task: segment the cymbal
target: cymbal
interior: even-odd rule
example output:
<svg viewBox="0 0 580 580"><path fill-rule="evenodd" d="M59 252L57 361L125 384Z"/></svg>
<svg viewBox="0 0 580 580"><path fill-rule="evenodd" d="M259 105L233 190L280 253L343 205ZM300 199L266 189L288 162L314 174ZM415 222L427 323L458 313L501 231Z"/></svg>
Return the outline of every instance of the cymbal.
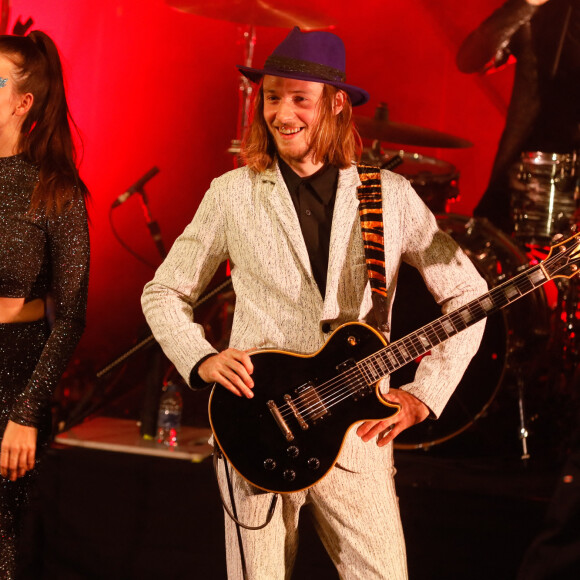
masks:
<svg viewBox="0 0 580 580"><path fill-rule="evenodd" d="M361 137L365 138L393 143L428 147L449 148L465 148L473 146L471 142L462 138L428 128L397 122L393 122L388 119L388 108L382 103L377 107L374 118L355 116L354 121Z"/></svg>
<svg viewBox="0 0 580 580"><path fill-rule="evenodd" d="M329 28L333 23L330 17L314 9L311 4L304 2L302 6L289 0L166 0L167 4L181 11L211 18L244 24L271 27L291 28L298 26L304 30Z"/></svg>

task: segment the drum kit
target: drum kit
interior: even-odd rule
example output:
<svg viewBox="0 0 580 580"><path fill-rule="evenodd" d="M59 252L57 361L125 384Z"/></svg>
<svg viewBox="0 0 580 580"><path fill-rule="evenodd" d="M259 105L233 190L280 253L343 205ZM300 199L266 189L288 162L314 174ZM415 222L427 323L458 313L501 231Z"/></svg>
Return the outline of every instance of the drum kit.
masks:
<svg viewBox="0 0 580 580"><path fill-rule="evenodd" d="M380 103L373 117L354 116L354 123L363 140L373 143L363 151L363 162L392 170L406 177L437 218L440 228L454 238L470 258L490 288L526 269L537 255L552 243L554 236L572 234L576 230L580 181L580 160L576 153L566 155L542 152L525 152L512 170L510 183L511 210L515 231L513 236L507 236L486 220L449 213L450 205L459 195L459 171L450 163L407 150L392 148L393 144L415 147L465 148L473 145L468 140L428 128L390 121L386 104ZM517 387L520 422L519 427L523 458L527 458L527 432L523 401L523 387L537 370L534 361L540 349L553 342L568 353L570 367L578 367L577 350L568 337L579 335L578 289L575 282L564 282L557 290L558 298L555 304L549 301L544 290L536 291L488 321L481 348L473 360L439 420L425 422L401 434L395 447L406 449L427 448L448 440L465 431L487 412L502 384L510 381ZM251 66L256 38L255 26L291 28L297 25L304 30L329 28L333 23L310 4L299 6L296 1L278 0L275 7L265 0L165 0L168 4L184 12L243 24L244 66ZM439 316L440 312L418 275L401 268L393 315L392 339L405 335ZM237 136L229 151L236 154L248 123L252 88L245 77L241 77ZM404 373L406 366L393 376L394 385L412 380L413 368ZM391 149L382 149L383 142Z"/></svg>

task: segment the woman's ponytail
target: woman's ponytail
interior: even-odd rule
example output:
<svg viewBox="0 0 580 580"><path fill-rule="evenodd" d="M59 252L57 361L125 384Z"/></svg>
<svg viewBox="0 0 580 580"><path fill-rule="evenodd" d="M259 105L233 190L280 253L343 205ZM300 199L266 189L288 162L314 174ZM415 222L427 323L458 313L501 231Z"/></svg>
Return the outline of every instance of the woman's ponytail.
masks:
<svg viewBox="0 0 580 580"><path fill-rule="evenodd" d="M31 209L41 208L50 213L60 213L68 201L78 195L87 196L87 189L78 174L75 144L71 132L71 126L76 127L70 115L67 102L61 62L57 47L49 36L40 31L33 31L26 37L0 36L0 51L13 61L17 68L16 79L16 89L21 94L31 93L33 97L33 104L22 125L19 146L19 151L26 159L39 166L39 181L32 195Z"/></svg>

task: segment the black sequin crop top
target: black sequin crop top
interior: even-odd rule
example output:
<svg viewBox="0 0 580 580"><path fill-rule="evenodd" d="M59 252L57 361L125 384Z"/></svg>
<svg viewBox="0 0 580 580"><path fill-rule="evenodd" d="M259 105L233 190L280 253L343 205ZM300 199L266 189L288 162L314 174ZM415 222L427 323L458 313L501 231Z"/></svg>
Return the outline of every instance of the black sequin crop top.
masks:
<svg viewBox="0 0 580 580"><path fill-rule="evenodd" d="M0 158L0 297L24 298L28 301L50 295L54 304L54 320L49 337L25 391L18 396L10 415L11 420L24 425L38 426L49 407L54 390L84 330L88 287L89 255L89 239L85 204L80 195L57 216L45 216L43 211L29 212L31 195L38 178L38 168L18 156Z"/></svg>

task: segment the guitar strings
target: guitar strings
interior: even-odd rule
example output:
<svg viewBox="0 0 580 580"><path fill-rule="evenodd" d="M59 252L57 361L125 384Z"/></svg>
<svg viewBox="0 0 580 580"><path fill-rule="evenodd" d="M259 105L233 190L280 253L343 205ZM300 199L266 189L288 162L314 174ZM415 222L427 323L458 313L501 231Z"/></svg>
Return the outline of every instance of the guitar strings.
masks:
<svg viewBox="0 0 580 580"><path fill-rule="evenodd" d="M418 356L420 352L417 346L422 347L421 341L414 334L395 342L365 358L358 362L356 366L349 369L314 388L317 401L305 402L302 397L293 402L294 407L301 413L314 415L342 401L346 398L360 394L363 389L371 387L379 380L372 376L368 370L365 374L364 365L359 364L366 362L373 357L382 359L383 365L379 365L379 370L382 378L386 376L407 362ZM416 353L407 360L403 354L398 353L403 362L397 360L399 366L391 367L388 361L386 351L392 350L396 351L404 344L408 353L415 349ZM282 411L282 417L286 418L294 414L291 405L285 404L279 408L288 407L288 411ZM365 379L368 374L369 380Z"/></svg>
<svg viewBox="0 0 580 580"><path fill-rule="evenodd" d="M358 362L356 366L343 372L317 387L313 387L316 400L311 402L305 401L302 397L293 402L294 407L300 415L308 415L313 416L320 413L351 397L362 394L363 390L371 388L380 380L407 362L417 357L420 353L418 347L423 347L421 342L414 334L395 342L365 358ZM373 357L382 359L384 366L378 364L381 377L377 379L371 375L370 370L365 373L364 366L359 363L368 362ZM396 357L399 366L392 368L389 364L386 353L392 349L400 356ZM294 415L293 407L287 403L279 407L284 418ZM401 345L405 345L405 350L408 354L415 350L415 354L407 358L397 350ZM288 410L281 410L288 406Z"/></svg>
<svg viewBox="0 0 580 580"><path fill-rule="evenodd" d="M313 387L314 391L314 396L318 399L313 403L306 401L302 398L293 399L292 403L295 407L299 414L314 415L333 405L330 399L322 400L329 394L333 396L340 396L341 392L346 392L350 389L348 385L352 384L357 374L362 378L362 374L357 367L353 367L337 375L325 383L321 383L318 387ZM294 415L291 405L287 403L279 406L282 417L285 418ZM356 382L361 383L358 378ZM365 385L367 381L363 381Z"/></svg>
<svg viewBox="0 0 580 580"><path fill-rule="evenodd" d="M365 358L358 362L356 366L334 377L330 380L314 388L316 400L312 402L305 402L301 399L293 400L294 407L301 413L314 415L323 411L352 396L359 395L364 388L369 388L382 378L386 376L407 362L416 358L421 352L420 348L425 347L415 334L415 333L395 342ZM371 375L370 371L365 372L363 363L367 363L373 357L377 359L381 359L383 364L378 363L380 378L377 379ZM398 366L393 367L388 363L387 351L394 351ZM288 407L290 411L283 411L281 415L285 418L294 414L291 406L287 404L280 407ZM408 357L399 351L403 345ZM369 380L365 379L368 374Z"/></svg>
<svg viewBox="0 0 580 580"><path fill-rule="evenodd" d="M292 403L299 414L314 416L321 413L348 398L361 394L366 389L373 386L379 380L403 365L418 357L421 353L421 348L425 352L424 346L417 335L428 328L426 327L393 343L358 362L357 366L334 377L330 380L314 388L316 400L312 402L304 402L302 398ZM376 379L367 371L370 380L366 379L364 368L361 364L373 359L382 359L384 366L378 363L380 378ZM398 366L391 368L386 355L390 351L394 351ZM289 411L282 411L283 419L294 414L292 407L286 404L280 407L288 406ZM448 316L455 315L457 322L452 324L457 333L456 323L462 320L456 310ZM450 336L439 322L445 336L444 340ZM439 338L434 329L428 329L433 331L434 335ZM401 353L401 347L403 345L405 354ZM429 326L436 324L432 322Z"/></svg>
<svg viewBox="0 0 580 580"><path fill-rule="evenodd" d="M506 298L504 291L506 287L513 286L518 290L518 298L527 294L543 284L545 280L536 286L532 283L532 287L527 289L519 287L521 280L530 283L529 273L540 268L536 266L485 294L494 301L494 308L487 310L481 305L482 297L468 303L448 314L444 319L450 322L455 332L450 334L446 331L441 319L432 322L411 334L395 342L357 362L356 366L313 388L315 393L316 401L312 402L304 402L301 398L293 402L295 409L301 414L313 416L349 398L358 394L365 388L369 388L377 382L371 375L371 382L366 380L362 363L368 363L372 359L380 358L387 368L387 373L379 363L379 371L385 376L426 352L425 345L420 339L420 335L428 335L429 332L439 340L433 347L470 326L465 320L461 313L467 309L471 315L479 316L483 313L484 317L490 314L496 306L495 301L501 294ZM282 413L283 419L295 414L292 408L288 403L281 405L280 409L287 407ZM386 358L392 350L399 365L391 369ZM399 350L402 345L409 355L409 359ZM444 338L440 339L436 327L443 331ZM403 359L401 363L397 354Z"/></svg>
<svg viewBox="0 0 580 580"><path fill-rule="evenodd" d="M350 397L358 395L366 388L372 387L379 380L422 354L421 349L425 352L424 345L418 337L420 333L427 334L430 329L437 339L440 338L432 327L438 322L437 320L414 333L395 342L359 361L356 366L338 375L317 387L313 387L316 400L311 402L305 401L301 398L293 402L294 407L300 415L304 414L312 416L319 414ZM380 378L377 379L371 375L370 371L365 372L363 363L367 363L372 358L382 360L383 365L378 363ZM281 411L283 419L295 414L290 404L283 404L280 410L288 406L288 410ZM387 357L389 351L394 351L394 356L398 366L391 367ZM457 333L456 323L461 319L457 310L448 315L458 321L453 325ZM450 337L439 321L439 324L445 336L444 340ZM407 356L401 352L402 345ZM367 374L370 380L365 379Z"/></svg>
<svg viewBox="0 0 580 580"><path fill-rule="evenodd" d="M444 319L450 322L454 331L451 335L446 331L441 319L432 322L410 335L399 340L358 362L356 367L340 374L318 387L313 387L317 401L313 403L305 403L300 399L293 403L296 410L300 408L300 412L313 415L361 392L360 386L367 388L377 382L372 375L370 383L364 376L364 367L361 363L367 362L371 359L381 358L390 372L409 362L426 351L424 343L420 339L420 335L426 335L430 332L441 342L470 326L473 320L466 322L461 313L466 310L470 311L470 316L474 314L473 309L477 309L474 316L489 315L493 309L485 310L481 303L485 297L481 297L448 314ZM490 291L487 295L493 300L503 294L505 299L511 300L504 293L505 288L511 286L518 290L518 298L532 291L537 287L529 278L529 273L539 269L539 265ZM393 350L399 366L391 370L385 357ZM287 417L295 413L290 405L286 404L280 407L288 407L289 411L283 411L283 417ZM531 288L524 289L518 286L522 279L531 284ZM443 333L445 338L441 339L437 333L437 326ZM357 380L353 382L351 375L358 370ZM379 370L383 377L387 374L380 364ZM404 347L404 353L410 354L409 358L400 352L400 346ZM403 359L402 364L398 359L397 354ZM325 398L329 392L332 398ZM537 285L543 285L545 280Z"/></svg>

